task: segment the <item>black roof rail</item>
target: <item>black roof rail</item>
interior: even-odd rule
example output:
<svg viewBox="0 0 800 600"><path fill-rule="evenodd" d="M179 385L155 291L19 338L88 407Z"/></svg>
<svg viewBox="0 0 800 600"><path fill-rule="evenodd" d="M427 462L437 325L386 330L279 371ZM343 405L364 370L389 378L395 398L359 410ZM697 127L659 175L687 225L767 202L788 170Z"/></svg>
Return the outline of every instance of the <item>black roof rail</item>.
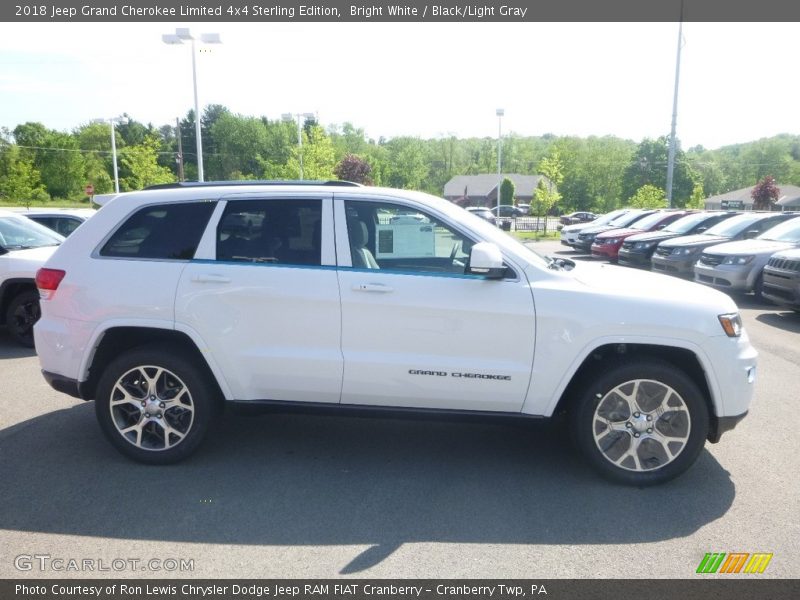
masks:
<svg viewBox="0 0 800 600"><path fill-rule="evenodd" d="M216 181L196 182L192 181L176 182L150 185L142 189L147 190L156 190L205 187L236 186L263 186L276 185L325 186L352 187L363 187L358 183L348 181L332 180L234 180L232 181Z"/></svg>

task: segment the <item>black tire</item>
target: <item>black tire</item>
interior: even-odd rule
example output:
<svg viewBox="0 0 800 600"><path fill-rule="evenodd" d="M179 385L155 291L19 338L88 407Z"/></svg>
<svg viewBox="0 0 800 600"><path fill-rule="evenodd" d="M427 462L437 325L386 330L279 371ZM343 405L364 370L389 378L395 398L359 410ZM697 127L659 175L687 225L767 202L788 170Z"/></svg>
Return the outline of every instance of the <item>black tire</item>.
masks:
<svg viewBox="0 0 800 600"><path fill-rule="evenodd" d="M758 275L758 276L754 284L754 295L756 300L760 302L768 302L763 296L763 272Z"/></svg>
<svg viewBox="0 0 800 600"><path fill-rule="evenodd" d="M709 429L709 414L705 398L696 384L682 371L668 362L656 359L633 358L623 363L605 365L575 399L570 412L570 425L576 445L592 466L607 478L619 483L642 487L664 483L683 473L694 463L703 448Z"/></svg>
<svg viewBox="0 0 800 600"><path fill-rule="evenodd" d="M11 336L17 343L30 348L34 348L34 338L33 327L36 322L41 316L38 291L34 290L27 290L19 293L11 300L6 313L6 326Z"/></svg>
<svg viewBox="0 0 800 600"><path fill-rule="evenodd" d="M129 350L112 361L104 371L98 383L95 405L96 416L103 432L114 447L124 455L138 462L159 465L175 463L184 459L193 453L202 441L217 411L216 386L205 370L194 365L179 347L148 345Z"/></svg>

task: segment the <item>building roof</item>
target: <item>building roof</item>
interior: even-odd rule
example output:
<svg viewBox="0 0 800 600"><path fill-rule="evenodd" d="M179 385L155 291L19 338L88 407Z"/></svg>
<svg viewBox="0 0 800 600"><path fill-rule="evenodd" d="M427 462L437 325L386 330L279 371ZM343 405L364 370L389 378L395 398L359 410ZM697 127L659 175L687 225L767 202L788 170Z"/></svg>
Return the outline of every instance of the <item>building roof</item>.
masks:
<svg viewBox="0 0 800 600"><path fill-rule="evenodd" d="M496 195L496 189L500 180L507 178L513 182L515 187L515 197L532 197L542 175L500 174L482 174L478 175L465 175L455 176L444 185L444 196L449 199L462 197L465 195L472 198L485 197Z"/></svg>
<svg viewBox="0 0 800 600"><path fill-rule="evenodd" d="M709 197L705 199L705 203L710 204L719 204L722 200L731 201L741 201L745 205L752 205L753 201L751 194L755 186L744 188ZM776 184L780 191L779 195L778 206L800 206L800 187L792 185Z"/></svg>

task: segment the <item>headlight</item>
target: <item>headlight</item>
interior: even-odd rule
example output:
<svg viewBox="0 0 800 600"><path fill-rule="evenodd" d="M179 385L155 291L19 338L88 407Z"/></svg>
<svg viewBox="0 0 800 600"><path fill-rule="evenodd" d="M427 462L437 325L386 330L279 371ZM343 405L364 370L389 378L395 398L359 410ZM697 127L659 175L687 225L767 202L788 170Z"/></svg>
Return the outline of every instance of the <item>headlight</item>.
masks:
<svg viewBox="0 0 800 600"><path fill-rule="evenodd" d="M723 260L721 264L726 265L745 265L749 263L753 260L754 256L752 255L733 255L727 257Z"/></svg>
<svg viewBox="0 0 800 600"><path fill-rule="evenodd" d="M740 337L742 330L742 325L740 315L737 313L720 314L718 317L723 329L728 336L729 337Z"/></svg>
<svg viewBox="0 0 800 600"><path fill-rule="evenodd" d="M609 245L613 245L618 243L620 240L616 238L612 238L603 240L602 239L602 243Z"/></svg>
<svg viewBox="0 0 800 600"><path fill-rule="evenodd" d="M634 248L640 250L648 249L653 246L656 242L639 242L635 243Z"/></svg>
<svg viewBox="0 0 800 600"><path fill-rule="evenodd" d="M700 247L690 248L692 247L685 248L681 248L679 247L672 250L672 255L679 256L687 256L695 254L699 251Z"/></svg>

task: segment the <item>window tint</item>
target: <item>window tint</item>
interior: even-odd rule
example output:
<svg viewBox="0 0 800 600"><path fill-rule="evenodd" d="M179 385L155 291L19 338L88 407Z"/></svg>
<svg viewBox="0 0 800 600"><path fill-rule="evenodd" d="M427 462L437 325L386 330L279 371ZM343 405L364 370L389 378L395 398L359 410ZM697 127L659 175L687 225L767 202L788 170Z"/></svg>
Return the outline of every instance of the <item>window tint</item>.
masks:
<svg viewBox="0 0 800 600"><path fill-rule="evenodd" d="M321 264L321 200L255 200L229 201L218 226L216 249L218 260L317 266Z"/></svg>
<svg viewBox="0 0 800 600"><path fill-rule="evenodd" d="M392 204L347 201L345 204L349 242L353 268L360 268L401 270L422 273L465 273L470 251L474 242L433 218L414 209Z"/></svg>
<svg viewBox="0 0 800 600"><path fill-rule="evenodd" d="M134 213L113 235L100 251L100 256L152 259L164 259L187 260L192 259L214 207L213 202L202 202L149 206Z"/></svg>

